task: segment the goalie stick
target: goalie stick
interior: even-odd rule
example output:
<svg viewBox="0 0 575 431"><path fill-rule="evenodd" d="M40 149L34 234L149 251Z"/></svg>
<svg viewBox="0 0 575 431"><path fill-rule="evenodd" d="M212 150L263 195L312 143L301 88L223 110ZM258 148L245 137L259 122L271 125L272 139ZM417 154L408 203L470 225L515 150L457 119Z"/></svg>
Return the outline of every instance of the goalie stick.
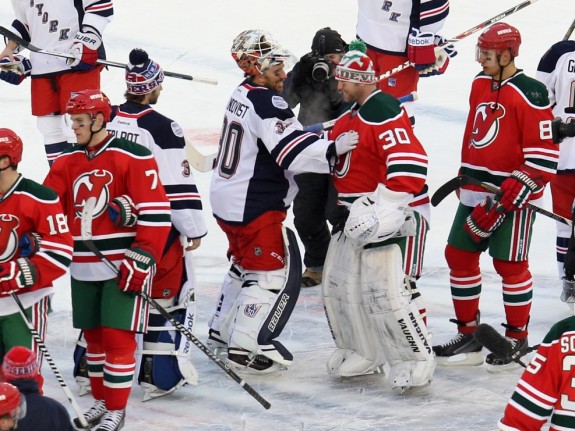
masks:
<svg viewBox="0 0 575 431"><path fill-rule="evenodd" d="M78 421L80 422L82 429L90 430L89 424L78 404L75 399L63 376L56 365L42 338L28 318L24 307L21 301L16 294L12 292L10 295L16 303L20 314L24 322L38 346L38 347L43 354L55 377L69 401L78 417Z"/></svg>
<svg viewBox="0 0 575 431"><path fill-rule="evenodd" d="M192 167L201 172L208 172L214 169L216 164L217 156L217 152L209 154L204 154L199 151L191 142L188 138L185 138L185 145L187 156L188 161Z"/></svg>
<svg viewBox="0 0 575 431"><path fill-rule="evenodd" d="M197 347L221 368L248 393L255 399L266 409L270 408L271 404L264 398L252 387L239 376L226 364L207 347L183 325L172 317L165 309L146 293L142 291L141 297L152 306L182 334L186 337ZM96 197L90 197L84 203L81 218L81 235L82 241L86 247L98 257L114 274L118 274L118 269L97 247L92 238L92 217L96 201Z"/></svg>
<svg viewBox="0 0 575 431"><path fill-rule="evenodd" d="M3 26L0 26L0 34L8 39L12 40L22 47L34 52L64 58L73 59L77 58L73 54L69 53L54 51L37 47ZM174 72L164 70L164 75L167 76L187 80L196 81L202 83L213 85L217 85L219 83L215 80L203 77L195 76ZM96 63L102 65L125 69L127 64L102 59L98 59Z"/></svg>
<svg viewBox="0 0 575 431"><path fill-rule="evenodd" d="M462 186L467 185L474 185L482 188L497 195L501 194L500 188L466 175L460 175L450 180L444 184L435 192L431 198L431 205L436 206L448 195ZM571 226L572 224L571 220L560 215L544 209L528 202L525 206L537 213L544 215L564 224Z"/></svg>
<svg viewBox="0 0 575 431"><path fill-rule="evenodd" d="M537 1L538 0L527 0L507 10L502 12L491 18L447 40L444 44L440 45L435 48L436 52L440 50L445 46L457 42L482 29L487 27L496 22L501 20L514 13L524 8ZM388 79L386 78L412 66L411 62L407 61L382 74L378 78L378 80Z"/></svg>
<svg viewBox="0 0 575 431"><path fill-rule="evenodd" d="M563 39L563 41L564 41L568 40L571 36L575 27L575 18L570 25Z"/></svg>
<svg viewBox="0 0 575 431"><path fill-rule="evenodd" d="M478 325L474 333L475 339L499 358L508 358L526 368L526 366L521 359L525 355L537 349L539 345L523 348L514 347L508 340L490 325L482 323Z"/></svg>

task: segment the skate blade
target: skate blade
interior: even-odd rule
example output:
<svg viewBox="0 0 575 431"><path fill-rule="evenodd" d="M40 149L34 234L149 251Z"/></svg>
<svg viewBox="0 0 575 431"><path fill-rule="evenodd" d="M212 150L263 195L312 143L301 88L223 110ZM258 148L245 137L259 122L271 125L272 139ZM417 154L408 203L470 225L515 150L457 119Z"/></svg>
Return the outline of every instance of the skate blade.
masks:
<svg viewBox="0 0 575 431"><path fill-rule="evenodd" d="M515 370L521 367L521 365L515 362L511 362L511 363L503 365L498 365L486 364L486 368L489 373L496 374L504 372L511 371Z"/></svg>
<svg viewBox="0 0 575 431"><path fill-rule="evenodd" d="M90 393L91 393L91 388L90 386L84 387L86 386L80 386L78 392L78 396L82 397Z"/></svg>
<svg viewBox="0 0 575 431"><path fill-rule="evenodd" d="M473 352L469 353L463 353L447 357L436 356L436 364L443 366L479 366L483 364L484 358L481 352Z"/></svg>
<svg viewBox="0 0 575 431"><path fill-rule="evenodd" d="M152 400L172 393L175 392L176 388L173 388L167 391L159 390L148 392L144 392L142 400L144 402Z"/></svg>
<svg viewBox="0 0 575 431"><path fill-rule="evenodd" d="M363 372L357 373L339 373L338 369L337 371L332 374L338 377L345 378L349 378L363 376L379 374L384 374L384 371L383 366L379 366L375 368L367 370Z"/></svg>

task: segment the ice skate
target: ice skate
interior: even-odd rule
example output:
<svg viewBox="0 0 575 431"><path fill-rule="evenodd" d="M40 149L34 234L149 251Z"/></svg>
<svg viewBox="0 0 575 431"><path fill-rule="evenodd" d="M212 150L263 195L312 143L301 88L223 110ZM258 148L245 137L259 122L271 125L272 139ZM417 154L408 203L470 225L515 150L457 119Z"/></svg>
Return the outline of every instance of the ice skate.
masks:
<svg viewBox="0 0 575 431"><path fill-rule="evenodd" d="M484 359L481 353L482 345L474 338L473 334L468 334L458 333L455 337L446 343L441 345L437 345L432 347L435 354L437 364L451 366L477 366L482 364Z"/></svg>
<svg viewBox="0 0 575 431"><path fill-rule="evenodd" d="M529 352L528 339L522 339L522 340L506 337L506 340L511 344L510 353L504 357L497 356L495 353L489 353L485 359L487 371L493 373L497 373L516 369L522 366L512 358L515 357L519 358Z"/></svg>
<svg viewBox="0 0 575 431"><path fill-rule="evenodd" d="M209 328L208 338L206 344L215 355L219 355L227 353L227 348L228 346L221 336L220 332Z"/></svg>
<svg viewBox="0 0 575 431"><path fill-rule="evenodd" d="M286 369L287 368L263 355L255 355L244 349L238 347L236 348L229 348L227 360L231 366L239 370L254 372L261 374L267 374Z"/></svg>
<svg viewBox="0 0 575 431"><path fill-rule="evenodd" d="M314 268L307 268L302 275L301 284L302 287L313 287L322 284L322 272L320 269L319 271Z"/></svg>
<svg viewBox="0 0 575 431"><path fill-rule="evenodd" d="M122 429L124 425L125 415L125 410L110 410L105 413L102 418L98 427L95 431L116 431Z"/></svg>
<svg viewBox="0 0 575 431"><path fill-rule="evenodd" d="M91 428L98 424L106 412L106 408L104 400L95 400L94 405L88 410L84 413L84 417L88 423ZM77 428L81 428L82 424L79 418L75 418L73 422Z"/></svg>

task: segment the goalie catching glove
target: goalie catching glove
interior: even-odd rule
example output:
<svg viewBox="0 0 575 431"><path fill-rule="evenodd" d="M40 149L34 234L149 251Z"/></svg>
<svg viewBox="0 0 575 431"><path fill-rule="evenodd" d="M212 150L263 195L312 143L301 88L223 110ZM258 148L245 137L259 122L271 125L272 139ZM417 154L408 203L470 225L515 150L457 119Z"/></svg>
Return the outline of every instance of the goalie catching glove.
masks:
<svg viewBox="0 0 575 431"><path fill-rule="evenodd" d="M154 257L149 253L142 249L137 247L132 247L126 251L125 256L120 265L118 277L119 277L119 289L128 293L139 294L148 290L155 274L156 264Z"/></svg>
<svg viewBox="0 0 575 431"><path fill-rule="evenodd" d="M7 262L0 264L0 293L9 294L18 291L19 289L31 287L34 285L37 279L37 269L35 264L28 259L24 258L20 258L14 261Z"/></svg>
<svg viewBox="0 0 575 431"><path fill-rule="evenodd" d="M475 242L479 242L487 238L503 223L506 214L498 210L498 207L494 201L488 196L473 209L466 219L464 227L465 230Z"/></svg>
<svg viewBox="0 0 575 431"><path fill-rule="evenodd" d="M28 76L30 76L32 68L31 62L25 57L18 55L14 55L14 61L18 63L7 66L2 66L2 63L10 63L11 61L9 57L5 57L0 60L0 79L14 85L18 85Z"/></svg>
<svg viewBox="0 0 575 431"><path fill-rule="evenodd" d="M74 42L69 52L76 57L68 59L68 63L73 70L86 71L93 69L97 63L98 57L98 50L102 44L101 38L96 31L90 28L84 28L76 34L74 38Z"/></svg>
<svg viewBox="0 0 575 431"><path fill-rule="evenodd" d="M414 235L415 231L413 212L408 206L413 198L411 194L404 192L398 192L387 189L383 184L379 184L375 192L358 198L351 206L349 216L345 224L344 231L347 237L364 243L384 241L395 236L409 236Z"/></svg>
<svg viewBox="0 0 575 431"><path fill-rule="evenodd" d="M137 211L134 203L128 195L122 195L109 202L108 209L109 216L116 226L121 227L132 227L136 225L137 221Z"/></svg>
<svg viewBox="0 0 575 431"><path fill-rule="evenodd" d="M528 202L532 194L540 191L544 188L544 184L542 180L537 174L526 169L522 170L514 170L510 177L504 180L500 186L502 194L499 199L501 206L507 211L518 211L523 209Z"/></svg>

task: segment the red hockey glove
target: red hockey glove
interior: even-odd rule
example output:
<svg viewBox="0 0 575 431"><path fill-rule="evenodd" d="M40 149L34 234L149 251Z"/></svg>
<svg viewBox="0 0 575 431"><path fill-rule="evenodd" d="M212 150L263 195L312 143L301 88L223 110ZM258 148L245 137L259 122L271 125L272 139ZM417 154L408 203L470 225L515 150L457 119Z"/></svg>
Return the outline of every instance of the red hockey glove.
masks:
<svg viewBox="0 0 575 431"><path fill-rule="evenodd" d="M133 201L128 195L123 195L114 199L108 203L108 212L110 217L116 226L121 227L132 227L136 225L137 221L137 211Z"/></svg>
<svg viewBox="0 0 575 431"><path fill-rule="evenodd" d="M9 57L5 57L0 60L0 79L14 85L19 85L25 78L31 74L32 66L30 61L25 57L18 55L14 55L14 61L18 63L8 66L2 66L2 63L8 63L11 61Z"/></svg>
<svg viewBox="0 0 575 431"><path fill-rule="evenodd" d="M435 38L434 34L428 32L422 33L417 29L413 28L410 33L408 39L408 48L407 55L409 60L417 70L424 70L434 65L436 61L436 58L434 50L435 46Z"/></svg>
<svg viewBox="0 0 575 431"><path fill-rule="evenodd" d="M94 32L89 30L78 32L74 38L74 42L69 52L74 55L75 59L68 59L68 63L73 70L86 71L94 68L98 59L98 50L102 43L100 36Z"/></svg>
<svg viewBox="0 0 575 431"><path fill-rule="evenodd" d="M35 264L26 258L20 258L15 261L11 261L0 264L0 292L6 294L18 291L19 289L33 286L37 279L37 269Z"/></svg>
<svg viewBox="0 0 575 431"><path fill-rule="evenodd" d="M479 242L489 237L501 224L504 221L506 213L497 211L497 206L488 195L481 203L476 206L468 216L465 223L464 228L474 241Z"/></svg>
<svg viewBox="0 0 575 431"><path fill-rule="evenodd" d="M120 265L119 272L119 287L123 292L138 294L148 290L155 272L156 265L155 260L151 254L137 247L134 247L127 250L124 258Z"/></svg>
<svg viewBox="0 0 575 431"><path fill-rule="evenodd" d="M455 57L458 54L453 44L446 44L446 40L444 37L436 35L434 41L435 46L445 45L435 52L436 59L433 65L425 69L419 71L419 77L427 77L439 75L443 74L446 70L449 64L451 58Z"/></svg>
<svg viewBox="0 0 575 431"><path fill-rule="evenodd" d="M499 199L500 204L507 212L512 211L518 211L524 208L529 200L532 193L542 190L544 186L541 179L536 177L533 173L528 171L514 170L511 176L504 180L501 185L502 194Z"/></svg>
<svg viewBox="0 0 575 431"><path fill-rule="evenodd" d="M41 242L41 237L38 233L32 232L26 232L21 236L19 241L20 255L22 257L26 257L31 256L38 252L40 248Z"/></svg>

